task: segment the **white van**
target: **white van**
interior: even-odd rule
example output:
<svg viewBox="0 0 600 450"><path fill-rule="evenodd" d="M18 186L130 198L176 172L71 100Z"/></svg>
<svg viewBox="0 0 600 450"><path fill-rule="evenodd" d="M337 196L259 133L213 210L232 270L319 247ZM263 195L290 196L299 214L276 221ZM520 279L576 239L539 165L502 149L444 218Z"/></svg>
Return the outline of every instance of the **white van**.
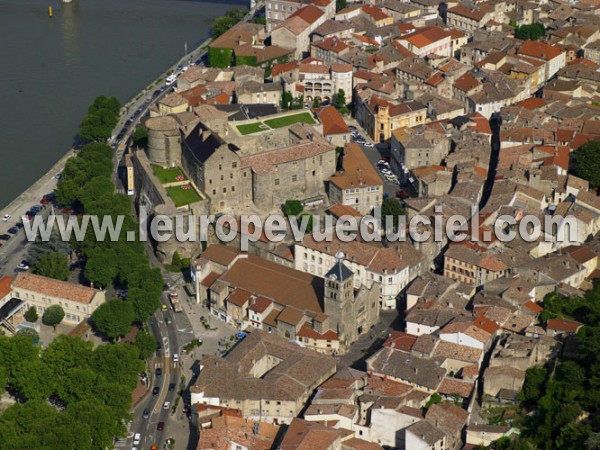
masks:
<svg viewBox="0 0 600 450"><path fill-rule="evenodd" d="M166 84L169 85L173 84L176 80L177 78L175 74L168 76L166 79Z"/></svg>
<svg viewBox="0 0 600 450"><path fill-rule="evenodd" d="M141 433L135 433L133 443L135 445L139 445L141 441Z"/></svg>

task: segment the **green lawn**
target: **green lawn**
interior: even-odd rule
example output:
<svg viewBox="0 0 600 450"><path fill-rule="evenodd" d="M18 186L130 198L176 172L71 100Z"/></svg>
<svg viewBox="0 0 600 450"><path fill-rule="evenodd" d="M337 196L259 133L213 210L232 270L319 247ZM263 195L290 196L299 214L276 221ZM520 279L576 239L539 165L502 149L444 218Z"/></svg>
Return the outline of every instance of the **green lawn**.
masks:
<svg viewBox="0 0 600 450"><path fill-rule="evenodd" d="M194 189L185 189L181 186L174 186L165 189L177 207L186 205L200 200L201 199Z"/></svg>
<svg viewBox="0 0 600 450"><path fill-rule="evenodd" d="M267 129L266 127L261 127L262 123L263 122L256 122L254 123L245 124L241 125L237 126L237 127L239 131L242 135L246 135L256 133L263 131Z"/></svg>
<svg viewBox="0 0 600 450"><path fill-rule="evenodd" d="M309 112L305 112L297 114L286 116L278 118L267 120L264 123L270 127L275 129L291 125L297 123L301 123L314 124L315 122L312 116Z"/></svg>
<svg viewBox="0 0 600 450"><path fill-rule="evenodd" d="M158 178L162 185L163 184L172 183L177 181L176 177L184 175L178 167L172 168L163 168L159 166L152 165L152 170L153 168L154 173Z"/></svg>

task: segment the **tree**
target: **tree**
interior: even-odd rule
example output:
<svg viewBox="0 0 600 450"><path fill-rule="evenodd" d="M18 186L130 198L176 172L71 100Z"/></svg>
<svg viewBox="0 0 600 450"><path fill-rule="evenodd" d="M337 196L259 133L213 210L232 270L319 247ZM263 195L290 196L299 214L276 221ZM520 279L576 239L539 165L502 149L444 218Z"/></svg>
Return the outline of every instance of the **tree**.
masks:
<svg viewBox="0 0 600 450"><path fill-rule="evenodd" d="M434 393L430 398L426 404L425 407L425 409L429 409L432 405L441 403L442 402L442 398L438 393Z"/></svg>
<svg viewBox="0 0 600 450"><path fill-rule="evenodd" d="M282 95L282 109L287 110L291 109L293 101L293 97L291 93L287 91L284 91Z"/></svg>
<svg viewBox="0 0 600 450"><path fill-rule="evenodd" d="M117 267L117 253L111 248L103 248L99 247L87 253L87 260L84 273L86 278L98 286L105 287L109 286L117 275L118 272Z"/></svg>
<svg viewBox="0 0 600 450"><path fill-rule="evenodd" d="M37 342L39 339L39 334L35 329L31 328L22 328L16 333L18 336L22 336L32 340L33 342Z"/></svg>
<svg viewBox="0 0 600 450"><path fill-rule="evenodd" d="M287 216L297 216L302 213L304 208L303 207L302 203L298 200L290 200L286 200L286 201L284 205L284 211Z"/></svg>
<svg viewBox="0 0 600 450"><path fill-rule="evenodd" d="M535 402L542 396L542 392L546 379L547 371L542 367L533 367L528 369L527 368L525 380L521 393L519 395L521 400L527 403Z"/></svg>
<svg viewBox="0 0 600 450"><path fill-rule="evenodd" d="M131 329L131 325L135 318L135 312L132 304L127 301L119 299L114 299L106 302L98 307L90 317L96 329L106 335L111 339L121 337L128 333Z"/></svg>
<svg viewBox="0 0 600 450"><path fill-rule="evenodd" d="M25 312L24 317L26 321L34 323L38 320L39 317L37 312L36 307L32 306Z"/></svg>
<svg viewBox="0 0 600 450"><path fill-rule="evenodd" d="M68 278L70 265L67 256L54 252L52 253L48 253L41 256L38 262L32 268L33 273L43 276L63 281Z"/></svg>
<svg viewBox="0 0 600 450"><path fill-rule="evenodd" d="M59 305L50 305L45 311L42 318L42 321L45 325L52 326L55 330L57 325L61 323L65 315L63 308Z"/></svg>
<svg viewBox="0 0 600 450"><path fill-rule="evenodd" d="M236 24L241 21L246 14L247 10L234 7L225 14L225 15L214 20L212 24L212 35L215 39L220 36L231 28Z"/></svg>
<svg viewBox="0 0 600 450"><path fill-rule="evenodd" d="M99 142L106 141L111 135L118 122L120 106L118 99L112 97L98 96L93 103L88 109L88 113L81 122L80 129L80 136L87 141L94 141Z"/></svg>
<svg viewBox="0 0 600 450"><path fill-rule="evenodd" d="M545 35L545 28L543 24L539 23L534 23L532 24L524 25L515 27L515 36L517 39L528 40L532 40L534 41L539 39Z"/></svg>
<svg viewBox="0 0 600 450"><path fill-rule="evenodd" d="M344 108L346 106L345 101L345 99L346 95L344 90L340 88L334 99L334 106L338 109Z"/></svg>
<svg viewBox="0 0 600 450"><path fill-rule="evenodd" d="M313 100L313 108L319 108L320 106L320 102L318 98L316 96Z"/></svg>
<svg viewBox="0 0 600 450"><path fill-rule="evenodd" d="M347 7L347 0L336 0L336 12L341 10Z"/></svg>
<svg viewBox="0 0 600 450"><path fill-rule="evenodd" d="M172 262L171 265L175 267L181 267L182 261L180 256L178 252L176 251L175 251L172 258Z"/></svg>
<svg viewBox="0 0 600 450"><path fill-rule="evenodd" d="M137 128L136 129L133 136L133 144L138 147L142 147L142 148L146 147L148 139L148 133L146 128L142 126L141 126Z"/></svg>
<svg viewBox="0 0 600 450"><path fill-rule="evenodd" d="M397 229L399 222L399 217L405 215L405 211L402 205L398 199L394 198L388 198L383 200L381 208L382 221L384 225L387 224L387 217L392 217L392 222L395 229Z"/></svg>
<svg viewBox="0 0 600 450"><path fill-rule="evenodd" d="M152 356L156 352L157 348L157 343L154 337L149 333L145 331L141 331L136 334L135 344L140 350L140 359L146 359Z"/></svg>
<svg viewBox="0 0 600 450"><path fill-rule="evenodd" d="M574 167L571 172L575 175L590 182L591 187L596 188L600 187L600 140L588 142L579 147L573 154L574 160Z"/></svg>

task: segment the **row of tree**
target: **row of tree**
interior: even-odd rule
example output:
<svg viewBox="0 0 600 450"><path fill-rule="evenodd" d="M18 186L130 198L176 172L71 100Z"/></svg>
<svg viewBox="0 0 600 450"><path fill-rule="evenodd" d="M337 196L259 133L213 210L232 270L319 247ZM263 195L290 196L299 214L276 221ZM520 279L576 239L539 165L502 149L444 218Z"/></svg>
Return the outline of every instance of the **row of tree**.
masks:
<svg viewBox="0 0 600 450"><path fill-rule="evenodd" d="M114 436L126 436L126 422L131 419L129 411L132 393L136 386L139 372L143 370L139 347L128 344L110 344L100 346L94 349L92 344L79 338L60 335L46 349L40 350L28 336L17 336L12 338L0 337L0 381L3 388L8 388L20 401L9 407L0 417L0 447L13 450L38 450L61 449L101 450L112 448Z"/></svg>
<svg viewBox="0 0 600 450"><path fill-rule="evenodd" d="M95 215L101 220L110 220L114 223L123 222L117 241L109 239L97 240L92 226L88 227L83 241L70 243L76 251L84 258L85 265L83 274L88 281L96 286L104 288L115 285L128 290L127 307L133 308L133 315L128 314L123 317L132 318L129 324L133 321L142 323L159 307L163 284L159 268L151 269L143 243L138 240L139 231L135 220L131 214L132 206L130 199L125 195L115 193L112 178L113 165L111 148L105 144L93 143L85 146L76 156L68 161L56 191L57 200L64 205L70 206L89 215ZM100 326L99 330L107 333L111 337L116 337L111 331ZM113 311L107 306L101 306L99 310ZM136 240L128 240L128 235L136 236ZM114 320L123 320L120 316Z"/></svg>
<svg viewBox="0 0 600 450"><path fill-rule="evenodd" d="M227 12L224 16L217 18L213 21L211 31L212 29L212 35L215 39L220 36L239 22L244 18L248 11L246 9L242 9L234 7Z"/></svg>
<svg viewBox="0 0 600 450"><path fill-rule="evenodd" d="M533 24L524 25L515 27L515 38L523 40L531 40L535 41L543 37L546 33L544 25L540 23L531 23Z"/></svg>
<svg viewBox="0 0 600 450"><path fill-rule="evenodd" d="M88 109L88 113L81 122L79 135L86 141L104 142L112 136L112 133L118 122L120 113L120 103L118 99L114 97L98 96L93 103Z"/></svg>

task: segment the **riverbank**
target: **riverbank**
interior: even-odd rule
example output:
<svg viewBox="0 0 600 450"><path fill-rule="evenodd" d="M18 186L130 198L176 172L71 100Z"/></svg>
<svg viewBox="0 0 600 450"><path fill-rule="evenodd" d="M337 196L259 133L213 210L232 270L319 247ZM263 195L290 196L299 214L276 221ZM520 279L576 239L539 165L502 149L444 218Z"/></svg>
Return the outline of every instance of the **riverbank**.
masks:
<svg viewBox="0 0 600 450"><path fill-rule="evenodd" d="M63 170L67 160L76 153L72 148L64 155L43 175L14 199L6 206L0 210L0 217L7 214L12 217L6 222L0 222L0 234L4 234L11 227L20 220L21 215L25 213L33 204L38 204L44 195L54 190L58 181L55 177L57 173ZM164 80L169 74L174 73L179 65L187 65L203 57L212 38L208 37L191 51L172 64L126 103L122 107L119 121L113 132L113 138L119 133L132 113L139 108L143 106L144 112L151 106L153 101L160 99L162 96L152 99L153 92L164 84ZM262 1L257 3L255 7L250 9L242 21L249 21L262 6ZM129 125L124 141L130 136L139 122L139 117ZM122 148L118 148L114 150L117 166L123 155Z"/></svg>

